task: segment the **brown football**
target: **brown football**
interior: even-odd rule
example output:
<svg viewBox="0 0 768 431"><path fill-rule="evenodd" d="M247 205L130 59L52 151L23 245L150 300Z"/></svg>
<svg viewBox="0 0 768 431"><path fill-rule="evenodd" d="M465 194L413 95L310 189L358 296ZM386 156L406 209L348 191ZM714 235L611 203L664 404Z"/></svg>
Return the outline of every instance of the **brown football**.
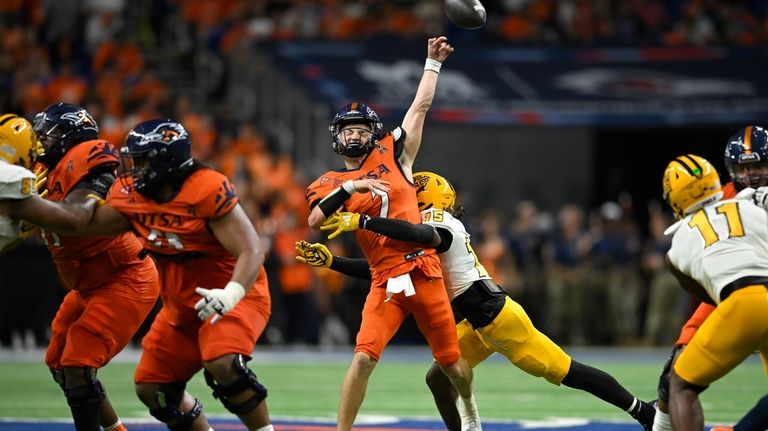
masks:
<svg viewBox="0 0 768 431"><path fill-rule="evenodd" d="M444 10L451 22L460 27L466 29L476 29L482 27L486 21L486 10L479 0L444 0Z"/></svg>

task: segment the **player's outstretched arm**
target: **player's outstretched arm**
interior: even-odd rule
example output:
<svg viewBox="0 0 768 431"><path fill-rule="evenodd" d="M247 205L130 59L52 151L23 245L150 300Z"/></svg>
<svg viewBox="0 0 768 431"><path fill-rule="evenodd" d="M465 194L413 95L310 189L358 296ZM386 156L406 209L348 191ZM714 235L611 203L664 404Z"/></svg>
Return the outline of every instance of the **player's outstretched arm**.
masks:
<svg viewBox="0 0 768 431"><path fill-rule="evenodd" d="M212 324L217 322L223 315L232 310L252 287L258 276L260 268L264 261L264 249L257 233L241 206L237 204L230 212L223 216L209 221L209 226L216 238L227 251L236 258L235 268L228 284L222 288L209 288L197 287L196 291L202 298L195 305L199 319L204 320L213 315Z"/></svg>
<svg viewBox="0 0 768 431"><path fill-rule="evenodd" d="M410 171L419 149L421 143L423 128L427 113L434 99L438 77L442 64L454 50L445 36L428 39L428 49L424 72L411 105L406 113L401 126L405 132L404 150L400 158L401 165Z"/></svg>
<svg viewBox="0 0 768 431"><path fill-rule="evenodd" d="M397 240L415 243L432 248L437 248L442 242L442 238L435 227L425 224L415 224L404 220L373 217L363 214L341 212L334 214L321 226L321 230L332 231L328 238L332 239L342 233L359 229L369 230Z"/></svg>
<svg viewBox="0 0 768 431"><path fill-rule="evenodd" d="M318 243L311 244L303 240L295 242L296 260L314 267L327 268L352 277L369 280L371 279L370 269L365 258L349 258L338 256L333 256L325 245Z"/></svg>

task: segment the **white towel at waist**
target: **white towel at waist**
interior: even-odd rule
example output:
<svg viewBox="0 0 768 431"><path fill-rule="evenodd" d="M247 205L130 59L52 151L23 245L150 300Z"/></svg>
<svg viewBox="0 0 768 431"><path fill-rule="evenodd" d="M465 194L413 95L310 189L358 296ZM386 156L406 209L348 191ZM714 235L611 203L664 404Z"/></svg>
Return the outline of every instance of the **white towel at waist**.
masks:
<svg viewBox="0 0 768 431"><path fill-rule="evenodd" d="M389 301L394 294L404 292L405 296L411 296L416 293L411 279L408 273L392 278L388 279L386 288L387 298L385 302Z"/></svg>

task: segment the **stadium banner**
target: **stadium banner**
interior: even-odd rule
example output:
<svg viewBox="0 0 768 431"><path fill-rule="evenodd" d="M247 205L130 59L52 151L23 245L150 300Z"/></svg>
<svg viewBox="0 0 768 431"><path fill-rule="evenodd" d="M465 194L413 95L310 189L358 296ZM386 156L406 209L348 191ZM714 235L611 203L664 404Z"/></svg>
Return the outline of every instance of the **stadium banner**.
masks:
<svg viewBox="0 0 768 431"><path fill-rule="evenodd" d="M543 126L590 126L623 127L675 125L764 123L768 117L768 80L763 79L768 66L768 51L764 48L616 48L572 49L519 48L474 44L458 45L441 71L436 98L429 114L433 120L450 123ZM317 97L329 103L333 111L354 99L368 103L386 120L398 121L410 104L423 70L427 42L395 39L375 39L363 42L336 42L298 41L267 43L260 45L271 53L285 71L289 71Z"/></svg>

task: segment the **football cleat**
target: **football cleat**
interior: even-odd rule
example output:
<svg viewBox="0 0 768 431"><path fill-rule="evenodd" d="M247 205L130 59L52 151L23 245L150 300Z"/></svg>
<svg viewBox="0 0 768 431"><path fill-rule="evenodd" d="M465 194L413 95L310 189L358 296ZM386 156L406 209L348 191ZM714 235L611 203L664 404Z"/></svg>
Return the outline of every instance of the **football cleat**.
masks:
<svg viewBox="0 0 768 431"><path fill-rule="evenodd" d="M663 177L663 198L669 204L677 218L682 218L707 204L719 200L723 194L719 176L710 162L700 156L689 154L677 157L668 164Z"/></svg>

